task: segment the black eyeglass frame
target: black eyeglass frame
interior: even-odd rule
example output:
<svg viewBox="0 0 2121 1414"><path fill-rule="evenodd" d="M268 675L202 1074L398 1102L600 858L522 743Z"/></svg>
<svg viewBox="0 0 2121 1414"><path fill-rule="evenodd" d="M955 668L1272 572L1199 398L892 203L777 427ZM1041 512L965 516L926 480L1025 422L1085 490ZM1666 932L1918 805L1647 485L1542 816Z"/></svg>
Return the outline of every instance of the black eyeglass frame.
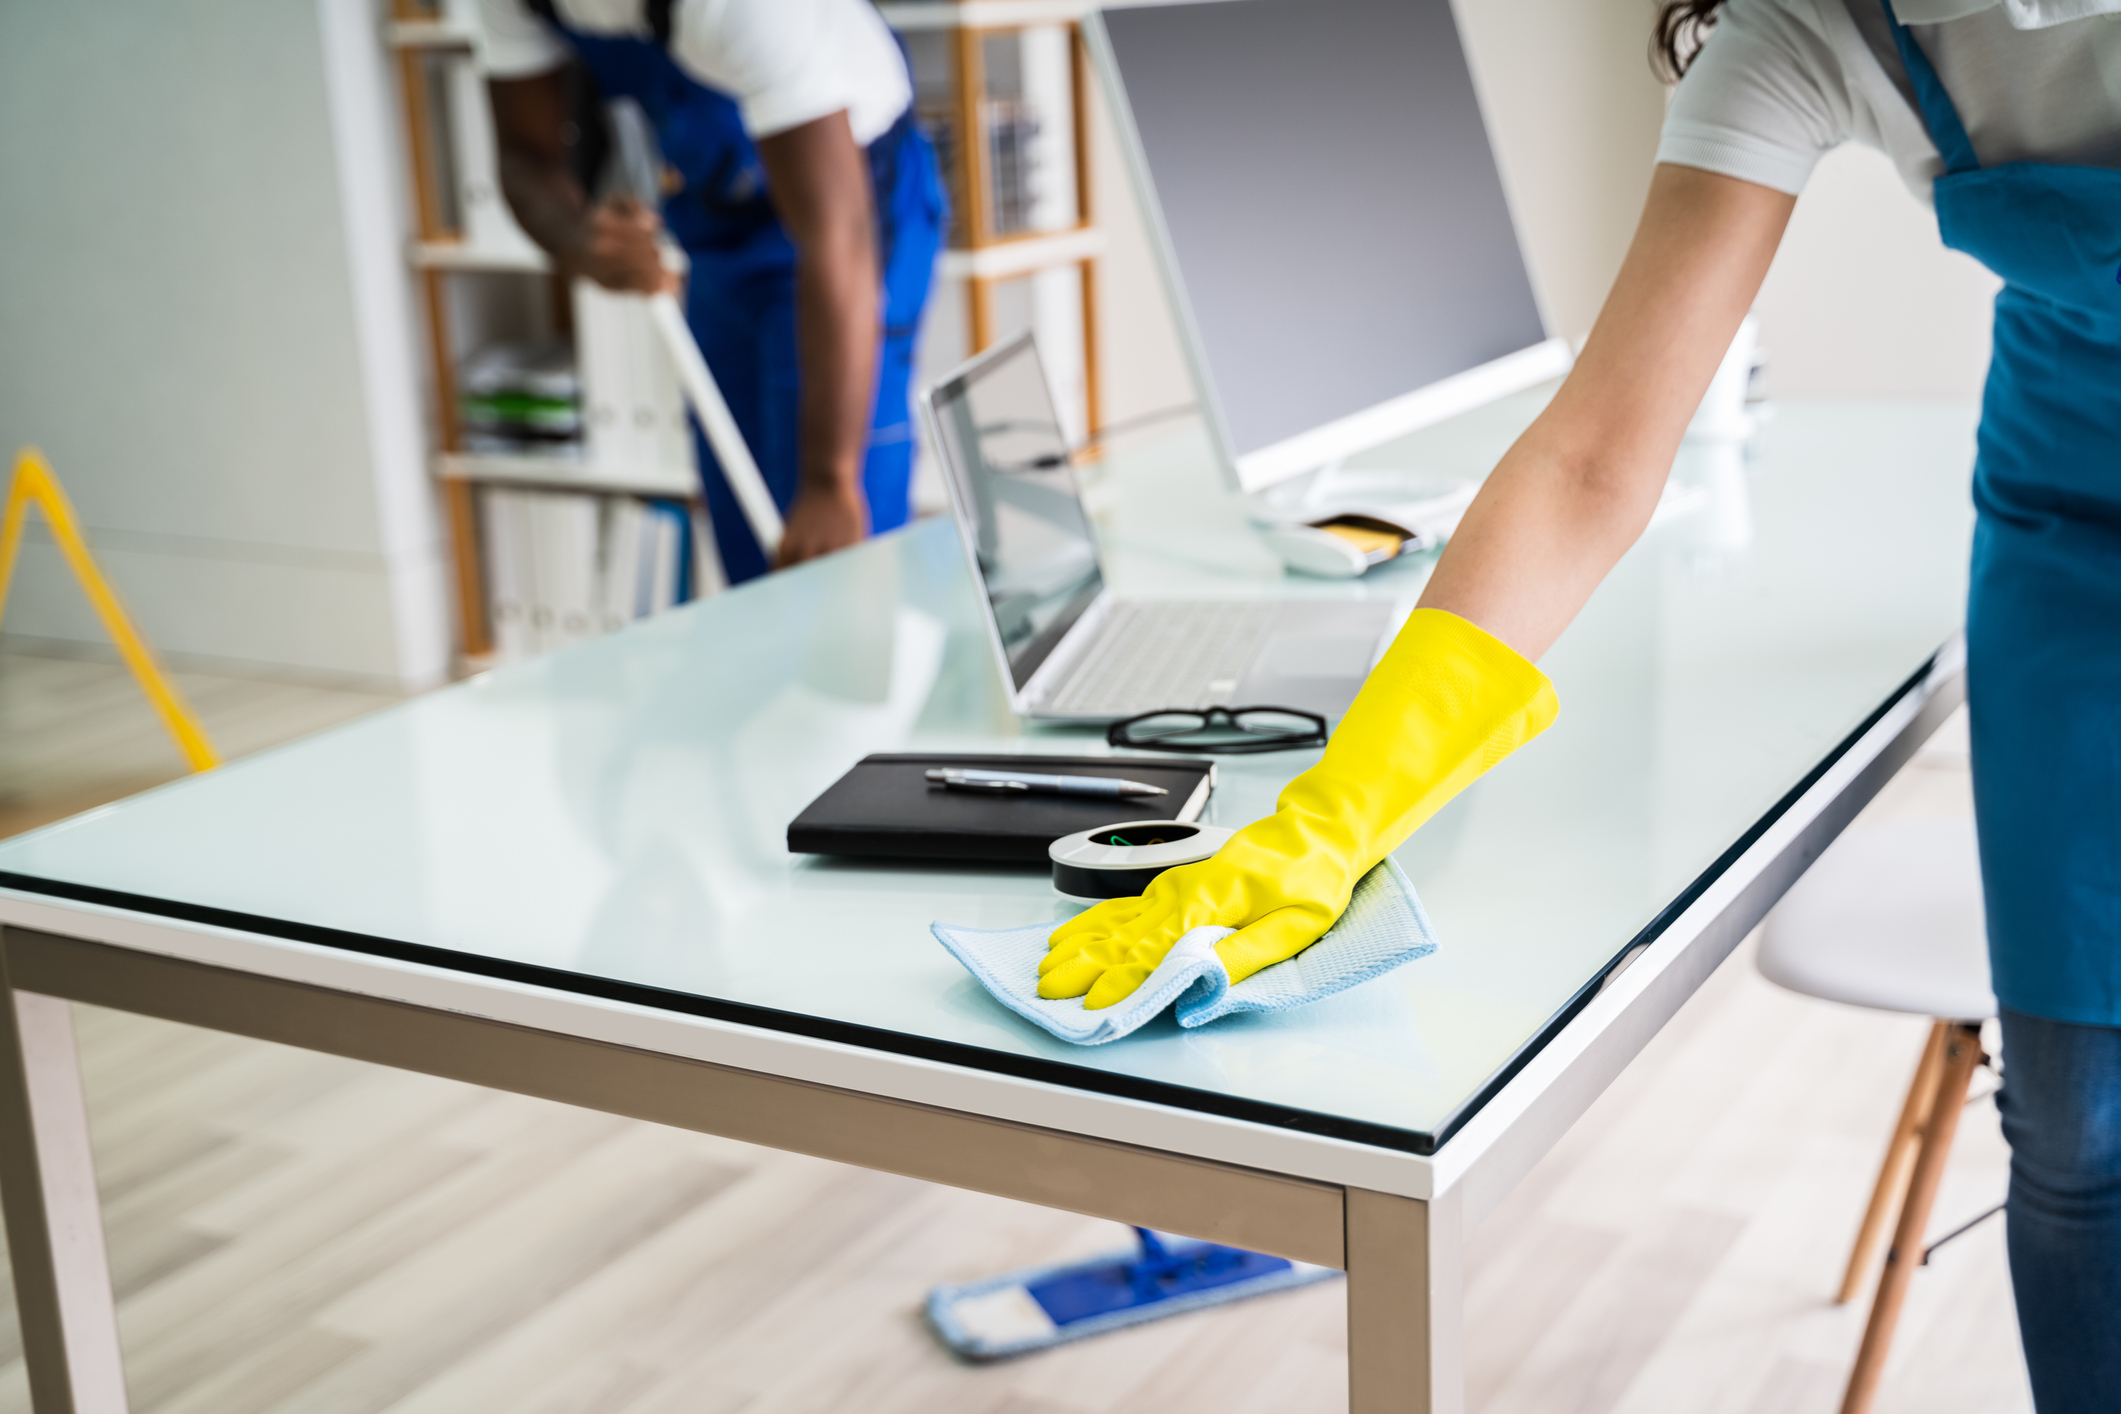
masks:
<svg viewBox="0 0 2121 1414"><path fill-rule="evenodd" d="M1253 754L1323 745L1328 740L1327 720L1319 714L1286 707L1261 704L1242 707L1214 707L1199 709L1160 709L1113 722L1107 729L1107 743L1114 746L1193 754ZM1165 741L1142 741L1128 738L1128 729L1136 724L1160 717L1187 715L1201 717L1201 731L1222 723L1234 731L1246 731L1236 720L1240 715L1255 712L1274 712L1311 722L1312 730L1300 733L1259 734L1259 741L1236 740L1213 744L1182 744Z"/></svg>

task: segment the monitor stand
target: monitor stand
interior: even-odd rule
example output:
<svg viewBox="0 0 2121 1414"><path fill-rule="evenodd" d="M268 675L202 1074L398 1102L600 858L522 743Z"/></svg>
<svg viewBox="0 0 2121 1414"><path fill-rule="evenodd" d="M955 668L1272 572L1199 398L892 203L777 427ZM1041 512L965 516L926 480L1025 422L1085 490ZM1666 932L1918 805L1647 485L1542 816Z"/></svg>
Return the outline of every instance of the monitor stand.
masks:
<svg viewBox="0 0 2121 1414"><path fill-rule="evenodd" d="M1262 527L1299 522L1313 523L1340 515L1361 514L1419 527L1442 537L1454 529L1477 491L1478 483L1460 476L1398 468L1348 467L1344 460L1335 460L1304 476L1294 478L1245 497L1248 519Z"/></svg>

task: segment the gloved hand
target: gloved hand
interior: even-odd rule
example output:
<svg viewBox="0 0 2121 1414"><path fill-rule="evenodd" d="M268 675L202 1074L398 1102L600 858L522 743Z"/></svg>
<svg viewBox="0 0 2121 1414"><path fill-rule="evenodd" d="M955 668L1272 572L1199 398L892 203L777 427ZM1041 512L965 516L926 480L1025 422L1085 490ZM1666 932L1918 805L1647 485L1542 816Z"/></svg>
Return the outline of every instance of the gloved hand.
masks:
<svg viewBox="0 0 2121 1414"><path fill-rule="evenodd" d="M1475 625L1444 610L1416 609L1331 736L1320 763L1293 780L1279 798L1276 813L1238 831L1213 858L1161 873L1140 897L1106 900L1056 928L1040 966L1039 996L1051 999L1084 996L1087 1009L1107 1008L1134 992L1182 935L1204 924L1237 928L1215 947L1234 983L1303 950L1329 930L1345 908L1358 880L1474 779L1551 724L1559 708L1550 683L1531 662Z"/></svg>

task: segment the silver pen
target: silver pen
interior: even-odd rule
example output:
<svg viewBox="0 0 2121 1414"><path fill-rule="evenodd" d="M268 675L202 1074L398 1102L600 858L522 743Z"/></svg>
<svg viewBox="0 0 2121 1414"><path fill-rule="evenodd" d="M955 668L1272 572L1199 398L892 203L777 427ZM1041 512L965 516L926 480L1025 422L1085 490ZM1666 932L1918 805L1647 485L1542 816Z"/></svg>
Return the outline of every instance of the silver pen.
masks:
<svg viewBox="0 0 2121 1414"><path fill-rule="evenodd" d="M1118 798L1167 795L1168 790L1145 783L1116 777L1060 775L974 769L937 767L928 769L925 774L928 781L948 788L996 793L1043 793Z"/></svg>

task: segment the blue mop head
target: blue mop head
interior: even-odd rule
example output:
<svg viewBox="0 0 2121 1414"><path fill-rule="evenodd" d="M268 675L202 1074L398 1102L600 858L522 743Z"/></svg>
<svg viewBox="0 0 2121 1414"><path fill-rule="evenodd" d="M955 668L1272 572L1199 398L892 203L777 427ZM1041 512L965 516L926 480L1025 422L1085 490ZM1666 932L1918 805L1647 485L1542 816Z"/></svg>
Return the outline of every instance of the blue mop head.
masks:
<svg viewBox="0 0 2121 1414"><path fill-rule="evenodd" d="M1138 1228L1142 1252L1025 1269L969 1283L937 1286L925 1305L928 1320L942 1342L964 1360L987 1361L1019 1355L1160 1318L1337 1277L1340 1271L1212 1243L1169 1238Z"/></svg>

